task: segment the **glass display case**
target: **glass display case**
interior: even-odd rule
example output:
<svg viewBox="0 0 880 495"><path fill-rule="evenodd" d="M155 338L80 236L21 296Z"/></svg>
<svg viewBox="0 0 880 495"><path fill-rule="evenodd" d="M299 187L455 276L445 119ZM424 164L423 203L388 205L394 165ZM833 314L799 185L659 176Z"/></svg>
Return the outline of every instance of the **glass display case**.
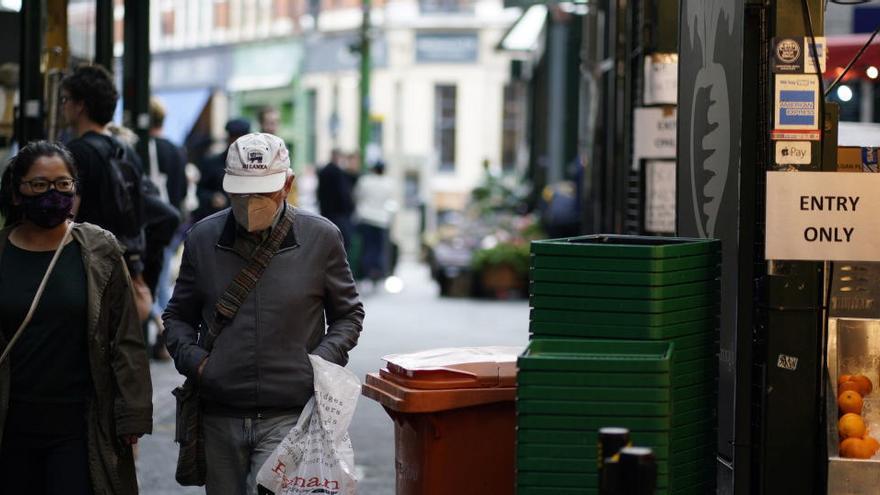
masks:
<svg viewBox="0 0 880 495"><path fill-rule="evenodd" d="M828 342L827 351L828 380L826 384L827 396L828 495L857 495L877 493L880 482L880 445L873 439L880 438L880 263L851 263L841 262L835 264L829 306Z"/></svg>

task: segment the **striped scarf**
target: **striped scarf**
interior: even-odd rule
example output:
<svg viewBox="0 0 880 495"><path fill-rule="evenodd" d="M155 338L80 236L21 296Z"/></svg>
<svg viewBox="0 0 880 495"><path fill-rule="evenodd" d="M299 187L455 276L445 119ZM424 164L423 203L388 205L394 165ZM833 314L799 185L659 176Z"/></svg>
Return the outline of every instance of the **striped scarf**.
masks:
<svg viewBox="0 0 880 495"><path fill-rule="evenodd" d="M292 227L294 217L293 208L285 207L284 214L270 234L254 251L247 266L240 271L217 301L215 308L214 325L208 329L205 341L205 348L210 350L223 327L232 321L251 290L255 287L259 279Z"/></svg>

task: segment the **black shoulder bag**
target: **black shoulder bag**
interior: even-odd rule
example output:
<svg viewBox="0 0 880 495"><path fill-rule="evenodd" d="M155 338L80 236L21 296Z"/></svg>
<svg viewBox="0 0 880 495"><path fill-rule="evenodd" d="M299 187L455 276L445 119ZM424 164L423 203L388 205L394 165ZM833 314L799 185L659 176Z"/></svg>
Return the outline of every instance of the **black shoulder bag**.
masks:
<svg viewBox="0 0 880 495"><path fill-rule="evenodd" d="M188 377L182 386L176 388L173 392L177 402L175 440L179 445L179 455L175 478L182 486L201 486L205 484L206 474L206 462L202 424L202 413L197 382ZM268 238L256 248L247 266L239 272L216 303L213 324L208 326L207 332L203 339L203 346L209 353L221 331L232 321L248 294L255 286L265 269L292 227L294 213L291 208L286 207L285 213Z"/></svg>

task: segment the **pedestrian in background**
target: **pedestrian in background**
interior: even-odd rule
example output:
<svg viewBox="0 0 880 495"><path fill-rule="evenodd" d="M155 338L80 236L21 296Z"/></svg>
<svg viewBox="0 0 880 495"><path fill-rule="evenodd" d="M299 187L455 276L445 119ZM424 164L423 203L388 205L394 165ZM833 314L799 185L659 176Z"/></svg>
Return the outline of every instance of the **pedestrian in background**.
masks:
<svg viewBox="0 0 880 495"><path fill-rule="evenodd" d="M357 206L356 210L363 247L361 273L375 283L388 275L389 243L389 228L397 207L395 200L396 195L395 186L393 180L385 174L385 167L383 161L378 161L372 168L372 173L364 175L358 180L354 193Z"/></svg>
<svg viewBox="0 0 880 495"><path fill-rule="evenodd" d="M80 66L62 80L60 94L62 116L76 137L66 145L73 157L79 175L78 188L78 205L74 209L77 221L92 223L110 231L125 248L125 259L132 278L139 315L142 321L146 319L152 304L151 292L143 276L146 243L145 239L141 177L144 168L134 151L109 134L107 127L112 119L119 96L110 72L100 66Z"/></svg>
<svg viewBox="0 0 880 495"><path fill-rule="evenodd" d="M222 186L227 156L228 148L234 141L250 132L250 122L244 119L236 118L228 121L225 127L227 135L226 146L221 153L206 158L200 165L200 178L197 188L197 194L199 205L193 215L193 221L198 221L228 207L229 199Z"/></svg>
<svg viewBox="0 0 880 495"><path fill-rule="evenodd" d="M152 394L149 369L122 248L109 232L91 224L71 223L77 175L72 155L60 145L39 141L24 147L5 169L0 190L0 208L7 225L0 233L0 345L8 359L0 364L0 492L14 494L81 495L90 494L130 495L138 492L131 446L152 429ZM57 248L61 251L40 297L36 294ZM12 341L37 296L36 309L16 340Z"/></svg>
<svg viewBox="0 0 880 495"><path fill-rule="evenodd" d="M278 136L281 118L280 113L274 106L264 106L258 113L258 120L261 132Z"/></svg>
<svg viewBox="0 0 880 495"><path fill-rule="evenodd" d="M350 247L353 231L352 216L355 210L355 206L352 193L354 181L344 168L344 155L338 148L331 151L331 160L318 171L318 184L317 197L321 215L328 219L340 229L347 251Z"/></svg>
<svg viewBox="0 0 880 495"><path fill-rule="evenodd" d="M177 368L189 383L197 383L202 405L207 494L256 494L255 476L266 460L295 423L303 407L314 392L312 370L307 354L314 354L343 367L360 334L364 313L346 258L340 231L325 219L288 205L285 199L294 181L287 149L280 138L266 134L248 134L230 145L223 187L230 196L232 208L210 216L194 226L185 241L182 263L174 292L164 316L168 346Z"/></svg>
<svg viewBox="0 0 880 495"><path fill-rule="evenodd" d="M166 115L166 108L155 98L151 98L149 109L150 122L148 152L149 157L148 170L146 174L159 189L163 199L179 211L182 211L183 201L186 195L187 181L185 173L186 158L183 150L163 136L163 128Z"/></svg>

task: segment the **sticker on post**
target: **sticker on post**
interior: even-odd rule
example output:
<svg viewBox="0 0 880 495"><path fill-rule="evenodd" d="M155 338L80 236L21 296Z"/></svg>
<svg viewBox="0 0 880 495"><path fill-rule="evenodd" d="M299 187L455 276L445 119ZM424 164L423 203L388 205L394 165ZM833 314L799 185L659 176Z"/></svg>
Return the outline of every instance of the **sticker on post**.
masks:
<svg viewBox="0 0 880 495"><path fill-rule="evenodd" d="M816 76L808 75L777 75L775 86L775 130L785 131L800 130L818 130L819 83Z"/></svg>
<svg viewBox="0 0 880 495"><path fill-rule="evenodd" d="M773 72L779 74L816 74L814 53L809 37L797 37L793 38L773 38L771 59ZM817 37L815 45L815 53L824 74L826 67L826 41L824 37Z"/></svg>
<svg viewBox="0 0 880 495"><path fill-rule="evenodd" d="M811 143L808 141L777 141L775 145L776 152L775 162L780 165L805 165L811 163Z"/></svg>
<svg viewBox="0 0 880 495"><path fill-rule="evenodd" d="M785 354L779 354L777 363L777 367L781 369L792 371L796 371L798 363L798 358L793 356L783 355Z"/></svg>

